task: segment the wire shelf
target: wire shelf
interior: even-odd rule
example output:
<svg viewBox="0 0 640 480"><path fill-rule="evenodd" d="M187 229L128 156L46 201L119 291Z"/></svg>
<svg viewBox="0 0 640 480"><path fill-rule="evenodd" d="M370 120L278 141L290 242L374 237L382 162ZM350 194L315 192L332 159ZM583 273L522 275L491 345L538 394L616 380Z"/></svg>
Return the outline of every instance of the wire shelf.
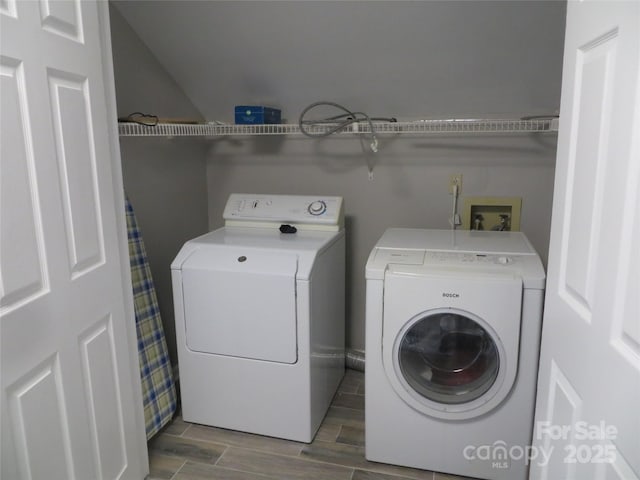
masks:
<svg viewBox="0 0 640 480"><path fill-rule="evenodd" d="M463 119L425 120L406 122L373 122L376 135L393 134L413 134L504 133L552 132L558 131L558 118L544 118L536 119ZM167 123L150 126L129 122L120 122L119 127L119 136L156 136L169 137L192 136L208 137L229 136L284 135L302 135L298 124L275 124L253 125L218 124L175 124ZM366 123L355 123L336 133L340 135L348 134L370 133L370 126ZM312 133L323 133L336 124L306 125L306 129Z"/></svg>

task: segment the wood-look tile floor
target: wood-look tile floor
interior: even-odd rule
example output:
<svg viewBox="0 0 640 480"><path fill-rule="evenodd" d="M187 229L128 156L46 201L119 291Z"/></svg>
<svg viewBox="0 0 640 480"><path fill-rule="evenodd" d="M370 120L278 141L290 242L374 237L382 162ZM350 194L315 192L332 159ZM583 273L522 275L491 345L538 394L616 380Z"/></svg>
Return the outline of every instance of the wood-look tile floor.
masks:
<svg viewBox="0 0 640 480"><path fill-rule="evenodd" d="M150 480L379 480L464 480L460 477L366 461L364 454L364 373L348 369L326 416L313 442L307 444L187 423L179 415L159 434L149 442Z"/></svg>

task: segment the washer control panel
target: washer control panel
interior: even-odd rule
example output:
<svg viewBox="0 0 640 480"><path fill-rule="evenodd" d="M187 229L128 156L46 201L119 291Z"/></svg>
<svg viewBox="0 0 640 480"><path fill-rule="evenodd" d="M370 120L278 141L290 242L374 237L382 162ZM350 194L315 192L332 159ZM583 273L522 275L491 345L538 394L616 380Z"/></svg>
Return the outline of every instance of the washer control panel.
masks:
<svg viewBox="0 0 640 480"><path fill-rule="evenodd" d="M289 223L297 225L342 226L343 222L343 197L331 196L272 195L242 194L231 194L227 202L223 215L227 225L241 222L262 224L267 223L274 223L278 224Z"/></svg>
<svg viewBox="0 0 640 480"><path fill-rule="evenodd" d="M428 251L426 253L425 264L454 264L467 265L471 264L486 265L508 265L514 263L515 258L507 255L457 252L450 252Z"/></svg>

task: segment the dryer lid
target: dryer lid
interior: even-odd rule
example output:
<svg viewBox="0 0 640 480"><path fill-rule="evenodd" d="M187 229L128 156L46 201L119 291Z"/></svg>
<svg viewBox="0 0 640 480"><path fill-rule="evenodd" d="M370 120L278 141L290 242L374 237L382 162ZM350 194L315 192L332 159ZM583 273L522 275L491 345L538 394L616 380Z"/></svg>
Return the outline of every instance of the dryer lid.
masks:
<svg viewBox="0 0 640 480"><path fill-rule="evenodd" d="M297 257L297 268L296 279L301 280L308 280L310 276L317 256L344 236L344 229L337 232L329 231L299 231L294 234L281 234L277 227L261 228L233 227L223 227L186 242L174 260L171 265L172 270L181 270L186 263L196 251L218 251L230 248L240 247L245 251L263 253L268 256L269 252L278 253L287 253ZM278 264L272 264L274 271L278 269Z"/></svg>

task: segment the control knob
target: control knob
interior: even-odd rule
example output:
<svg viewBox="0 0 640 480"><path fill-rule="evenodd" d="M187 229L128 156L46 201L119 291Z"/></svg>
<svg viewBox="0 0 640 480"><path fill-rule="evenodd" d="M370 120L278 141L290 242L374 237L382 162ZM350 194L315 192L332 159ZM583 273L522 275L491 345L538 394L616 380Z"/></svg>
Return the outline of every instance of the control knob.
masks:
<svg viewBox="0 0 640 480"><path fill-rule="evenodd" d="M327 208L326 203L320 199L309 204L308 208L308 212L312 215L317 216L321 215L326 212Z"/></svg>

